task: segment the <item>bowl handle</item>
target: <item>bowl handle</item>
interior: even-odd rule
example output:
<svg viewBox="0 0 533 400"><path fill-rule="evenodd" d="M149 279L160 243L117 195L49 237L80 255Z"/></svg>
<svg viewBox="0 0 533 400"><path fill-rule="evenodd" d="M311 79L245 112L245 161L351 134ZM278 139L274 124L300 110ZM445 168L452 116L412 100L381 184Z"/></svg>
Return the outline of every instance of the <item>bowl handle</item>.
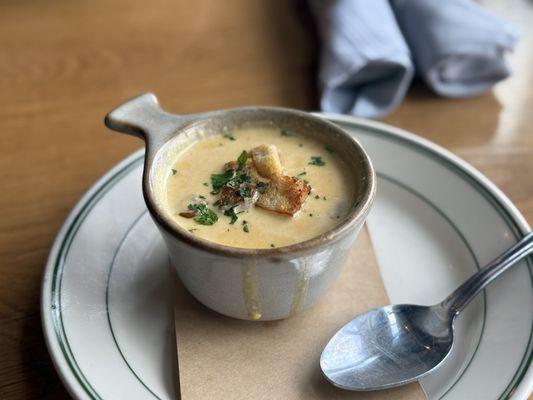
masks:
<svg viewBox="0 0 533 400"><path fill-rule="evenodd" d="M195 119L192 115L186 115L182 116L165 112L160 106L156 96L151 93L144 93L125 102L107 114L104 121L106 126L111 129L120 132L136 136L144 139L147 145L152 151L157 149L162 145L178 130L184 125Z"/></svg>

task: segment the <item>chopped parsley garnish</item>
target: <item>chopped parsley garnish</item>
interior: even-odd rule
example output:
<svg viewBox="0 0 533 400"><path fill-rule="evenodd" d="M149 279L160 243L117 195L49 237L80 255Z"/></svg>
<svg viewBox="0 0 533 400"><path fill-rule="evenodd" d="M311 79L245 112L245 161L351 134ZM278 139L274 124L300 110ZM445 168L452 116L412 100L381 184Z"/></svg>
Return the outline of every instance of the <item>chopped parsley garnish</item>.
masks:
<svg viewBox="0 0 533 400"><path fill-rule="evenodd" d="M230 179L225 182L222 186L226 186L230 188L235 190L242 198L252 197L251 176L245 171L241 170L236 172Z"/></svg>
<svg viewBox="0 0 533 400"><path fill-rule="evenodd" d="M199 195L198 198L205 200L206 199L205 196L201 195Z"/></svg>
<svg viewBox="0 0 533 400"><path fill-rule="evenodd" d="M304 172L301 172L297 175L293 176L293 178L299 181L302 177L302 176L307 175L307 172L303 171ZM309 183L310 182L306 179L304 179L303 181L307 186Z"/></svg>
<svg viewBox="0 0 533 400"><path fill-rule="evenodd" d="M241 185L238 189L237 191L240 197L241 196L243 198L251 198L252 196L252 188L249 186L251 185Z"/></svg>
<svg viewBox="0 0 533 400"><path fill-rule="evenodd" d="M255 182L250 174L250 169L246 164L250 155L244 149L239 156L236 163L229 163L230 169L220 174L211 174L212 191L210 193L214 195L220 194L220 198L212 204L227 211L223 213L231 218L230 224L234 224L237 219L237 214L234 210L235 206L249 207L249 203L254 203L257 193L262 193L266 190L267 184L263 182Z"/></svg>
<svg viewBox="0 0 533 400"><path fill-rule="evenodd" d="M272 248L276 247L275 246L275 245L271 243L270 246Z"/></svg>
<svg viewBox="0 0 533 400"><path fill-rule="evenodd" d="M196 228L195 228L188 229L189 232L192 233L197 230Z"/></svg>
<svg viewBox="0 0 533 400"><path fill-rule="evenodd" d="M315 195L315 199L319 199L321 197L319 195Z"/></svg>
<svg viewBox="0 0 533 400"><path fill-rule="evenodd" d="M210 194L218 194L223 186L227 184L235 175L235 171L231 170L229 170L221 174L212 174L211 177L211 182L213 189Z"/></svg>
<svg viewBox="0 0 533 400"><path fill-rule="evenodd" d="M202 225L212 225L218 221L218 217L216 213L212 210L208 208L206 204L202 203L198 204L189 204L187 208L190 212L194 213L194 221Z"/></svg>
<svg viewBox="0 0 533 400"><path fill-rule="evenodd" d="M324 149L330 153L334 153L335 152L333 148L331 146L327 145L323 148L326 148Z"/></svg>
<svg viewBox="0 0 533 400"><path fill-rule="evenodd" d="M325 164L325 160L324 162L321 156L311 156L311 159L309 163L307 164L317 166L324 166Z"/></svg>
<svg viewBox="0 0 533 400"><path fill-rule="evenodd" d="M324 196L323 199L325 202L327 200L326 196Z"/></svg>
<svg viewBox="0 0 533 400"><path fill-rule="evenodd" d="M311 213L308 215L311 217L313 217L313 214Z"/></svg>
<svg viewBox="0 0 533 400"><path fill-rule="evenodd" d="M240 169L241 168L242 168L246 162L248 158L248 154L244 149L239 156L237 160Z"/></svg>
<svg viewBox="0 0 533 400"><path fill-rule="evenodd" d="M287 130L283 130L282 128L281 132L281 136L290 137L290 136L294 136L294 133L291 132Z"/></svg>
<svg viewBox="0 0 533 400"><path fill-rule="evenodd" d="M223 137L232 141L235 141L236 140L234 136L229 132L225 132L224 134L223 132Z"/></svg>
<svg viewBox="0 0 533 400"><path fill-rule="evenodd" d="M224 214L224 215L229 217L231 218L230 223L230 224L234 224L238 219L238 217L233 208L230 209L225 211Z"/></svg>
<svg viewBox="0 0 533 400"><path fill-rule="evenodd" d="M177 173L177 170L173 168L171 168L171 172L173 176L174 175Z"/></svg>
<svg viewBox="0 0 533 400"><path fill-rule="evenodd" d="M249 228L247 222L248 221L243 221L243 231L247 233L249 233Z"/></svg>
<svg viewBox="0 0 533 400"><path fill-rule="evenodd" d="M253 187L251 177L245 169L238 169L237 171L229 170L222 174L212 174L211 177L213 189L210 194L217 195L224 186L234 190L241 198L251 198L253 194Z"/></svg>
<svg viewBox="0 0 533 400"><path fill-rule="evenodd" d="M300 180L301 177L305 175L306 175L306 171L304 171L292 177L295 179Z"/></svg>
<svg viewBox="0 0 533 400"><path fill-rule="evenodd" d="M206 182L203 182L203 185L207 187L210 185Z"/></svg>
<svg viewBox="0 0 533 400"><path fill-rule="evenodd" d="M265 192L267 188L267 184L265 182L261 181L259 181L258 183L257 181L256 187L259 193L261 194L265 193Z"/></svg>

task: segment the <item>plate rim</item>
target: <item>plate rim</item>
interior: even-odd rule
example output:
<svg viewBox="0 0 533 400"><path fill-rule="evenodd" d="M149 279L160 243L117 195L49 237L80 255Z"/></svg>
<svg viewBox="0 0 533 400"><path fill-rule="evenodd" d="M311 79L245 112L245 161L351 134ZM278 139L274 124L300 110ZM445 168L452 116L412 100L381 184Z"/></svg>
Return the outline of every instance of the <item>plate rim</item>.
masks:
<svg viewBox="0 0 533 400"><path fill-rule="evenodd" d="M92 399L100 397L91 395L80 379L74 372L67 358L63 353L54 325L54 305L51 301L54 272L54 265L58 262L58 258L63 242L84 209L90 202L93 197L99 194L100 190L105 189L108 182L119 175L125 174L140 161L139 157L145 152L141 148L115 164L86 191L69 214L55 238L46 263L41 286L41 322L47 348L56 370L68 392L77 399ZM361 127L384 133L394 139L416 145L442 161L453 165L463 172L473 181L480 185L506 212L520 233L524 234L530 231L529 225L518 209L500 189L477 169L448 150L429 140L399 128L384 123L338 114L316 112L312 114L330 121L347 124L353 127ZM518 366L518 371L522 369L525 361L525 368L512 388L509 398L513 399L526 398L533 386L533 367L531 363L532 354L527 355L527 347L523 359ZM507 388L512 384L518 373L517 371L511 379Z"/></svg>

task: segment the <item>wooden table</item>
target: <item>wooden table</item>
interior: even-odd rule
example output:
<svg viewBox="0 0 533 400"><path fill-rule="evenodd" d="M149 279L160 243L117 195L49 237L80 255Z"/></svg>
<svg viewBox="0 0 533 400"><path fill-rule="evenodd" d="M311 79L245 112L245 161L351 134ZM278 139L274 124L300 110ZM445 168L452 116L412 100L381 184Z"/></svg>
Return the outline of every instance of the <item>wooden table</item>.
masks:
<svg viewBox="0 0 533 400"><path fill-rule="evenodd" d="M303 2L233 0L229 1L205 0L192 2L164 0L144 1L27 1L7 0L0 3L0 174L2 187L0 195L0 399L54 399L69 398L54 370L45 346L40 326L39 303L41 276L51 244L66 215L90 185L119 160L141 146L138 140L108 132L101 121L105 113L124 99L143 91L154 91L168 110L181 113L253 104L286 106L309 110L318 109L315 84L317 40ZM437 98L420 85L415 85L405 102L384 121L414 132L452 150L482 171L506 193L532 224L533 217L533 30L526 26L525 35L513 59L515 74L492 93L466 100L448 100ZM526 21L533 18L532 4L519 0L520 7L505 11L510 17Z"/></svg>

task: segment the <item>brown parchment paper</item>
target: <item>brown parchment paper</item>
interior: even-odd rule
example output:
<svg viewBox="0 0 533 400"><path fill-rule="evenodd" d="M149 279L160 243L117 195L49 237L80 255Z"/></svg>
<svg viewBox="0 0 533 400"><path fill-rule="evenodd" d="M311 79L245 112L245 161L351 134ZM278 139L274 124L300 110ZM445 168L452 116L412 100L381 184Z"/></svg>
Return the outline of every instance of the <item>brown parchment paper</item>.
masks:
<svg viewBox="0 0 533 400"><path fill-rule="evenodd" d="M331 336L342 326L358 314L370 308L389 304L379 272L366 227L361 232L336 283L325 299L314 307L286 320L267 322L256 322L242 321L222 316L208 309L193 299L180 282L176 283L175 325L176 329L179 365L179 378L182 400L228 399L260 399L362 399L383 400L426 399L419 384L415 383L399 388L373 392L349 392L334 387L322 376L319 365L320 354Z"/></svg>

